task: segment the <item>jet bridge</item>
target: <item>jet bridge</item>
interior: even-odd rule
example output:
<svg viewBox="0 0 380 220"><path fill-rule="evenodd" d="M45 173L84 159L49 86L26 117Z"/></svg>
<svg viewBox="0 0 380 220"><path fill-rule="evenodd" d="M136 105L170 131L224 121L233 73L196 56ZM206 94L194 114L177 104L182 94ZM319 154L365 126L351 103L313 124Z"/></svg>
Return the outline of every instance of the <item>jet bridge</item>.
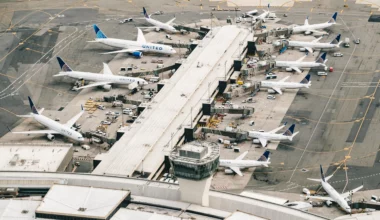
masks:
<svg viewBox="0 0 380 220"><path fill-rule="evenodd" d="M205 134L209 133L218 135L225 136L230 138L234 138L236 141L241 142L239 141L244 141L248 139L248 132L246 131L229 131L214 129L203 127L201 130L201 132Z"/></svg>

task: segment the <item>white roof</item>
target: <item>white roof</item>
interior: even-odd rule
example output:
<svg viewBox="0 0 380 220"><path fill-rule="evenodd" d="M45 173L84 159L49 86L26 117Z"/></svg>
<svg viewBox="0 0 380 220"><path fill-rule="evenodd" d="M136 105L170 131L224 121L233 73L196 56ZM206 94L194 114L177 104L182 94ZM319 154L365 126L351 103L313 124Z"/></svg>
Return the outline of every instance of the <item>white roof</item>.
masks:
<svg viewBox="0 0 380 220"><path fill-rule="evenodd" d="M177 217L165 215L147 212L133 210L122 208L118 210L118 212L110 219L113 220L137 220L135 219L142 220L180 220L182 219Z"/></svg>
<svg viewBox="0 0 380 220"><path fill-rule="evenodd" d="M263 201L265 201L281 205L283 205L289 201L289 200L277 197L265 195L266 194L257 193L253 192L243 191L240 195L251 198Z"/></svg>
<svg viewBox="0 0 380 220"><path fill-rule="evenodd" d="M107 218L120 204L128 195L130 191L108 189L88 187L61 185L53 185L44 198L43 201L37 209L35 213L48 214L52 214L66 216L84 217L93 218ZM79 208L83 208L82 212Z"/></svg>
<svg viewBox="0 0 380 220"><path fill-rule="evenodd" d="M139 170L144 169L144 172L155 173L164 160L164 156L169 154L174 145L170 140L176 140L183 135L183 128L188 127L191 123L191 114L190 114L192 107L194 113L199 111L203 102L208 99L208 90L213 91L218 85L218 79L224 78L225 72L225 66L230 67L234 61L240 54L244 46L240 45L241 42L246 42L252 39L248 30L231 25L222 27L214 28L212 32L213 38L208 34L201 43L190 55L187 59L149 104L133 125L129 126L129 130L113 146L102 161L93 172L94 174L122 176L131 176L135 170Z"/></svg>
<svg viewBox="0 0 380 220"><path fill-rule="evenodd" d="M237 211L233 213L228 217L224 219L228 220L268 220L265 218L263 218L246 213L238 211Z"/></svg>
<svg viewBox="0 0 380 220"><path fill-rule="evenodd" d="M33 144L24 145L18 144L0 144L0 171L43 171L56 172L72 146L71 144L60 145L54 144L55 145Z"/></svg>
<svg viewBox="0 0 380 220"><path fill-rule="evenodd" d="M41 201L23 200L14 200L10 199L12 200L0 200L0 219L4 220L7 219L22 219L24 220L35 219L35 211Z"/></svg>

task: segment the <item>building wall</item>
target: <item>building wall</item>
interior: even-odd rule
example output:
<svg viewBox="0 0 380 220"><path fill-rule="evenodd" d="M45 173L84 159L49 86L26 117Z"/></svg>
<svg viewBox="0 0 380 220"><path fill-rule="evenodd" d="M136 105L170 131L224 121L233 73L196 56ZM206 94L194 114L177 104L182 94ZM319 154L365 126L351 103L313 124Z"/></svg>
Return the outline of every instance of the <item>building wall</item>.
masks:
<svg viewBox="0 0 380 220"><path fill-rule="evenodd" d="M74 150L72 146L71 146L61 163L57 170L57 172L66 172L71 171L71 165L70 167L73 157Z"/></svg>

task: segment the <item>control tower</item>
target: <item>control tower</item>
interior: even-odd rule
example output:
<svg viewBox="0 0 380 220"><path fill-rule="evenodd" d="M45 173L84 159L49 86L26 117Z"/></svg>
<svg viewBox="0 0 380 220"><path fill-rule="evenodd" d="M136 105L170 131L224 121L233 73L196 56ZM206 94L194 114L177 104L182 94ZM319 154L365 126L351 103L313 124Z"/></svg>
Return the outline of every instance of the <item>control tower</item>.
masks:
<svg viewBox="0 0 380 220"><path fill-rule="evenodd" d="M212 177L219 164L219 155L220 157L219 147L216 143L208 142L195 142L190 142L172 151L169 157L172 166L174 170L174 175L178 178L182 201L207 206L209 205L209 190L211 183Z"/></svg>

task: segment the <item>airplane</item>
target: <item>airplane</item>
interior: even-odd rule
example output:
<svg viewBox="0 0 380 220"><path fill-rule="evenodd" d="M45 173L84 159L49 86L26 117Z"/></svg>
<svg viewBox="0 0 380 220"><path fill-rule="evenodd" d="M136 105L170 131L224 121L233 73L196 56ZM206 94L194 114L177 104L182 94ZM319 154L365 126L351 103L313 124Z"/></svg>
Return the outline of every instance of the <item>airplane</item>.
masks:
<svg viewBox="0 0 380 220"><path fill-rule="evenodd" d="M73 140L80 142L84 142L84 137L78 132L73 129L72 128L75 123L81 116L84 112L83 106L81 106L81 112L76 115L67 122L68 123L62 124L57 122L47 117L42 115L43 109L37 110L31 98L28 95L29 102L32 112L28 115L16 115L19 117L34 118L38 122L48 128L48 130L25 131L19 132L11 132L17 134L47 134L47 138L51 141L55 140L55 134L60 134Z"/></svg>
<svg viewBox="0 0 380 220"><path fill-rule="evenodd" d="M275 134L284 127L285 127L286 123L285 124L273 130L268 132L258 131L249 131L248 136L254 139L253 143L262 143L260 144L264 147L266 147L268 141L276 141L287 140L292 141L293 139L299 132L296 132L294 133L295 124L293 124L282 134ZM257 139L258 139L258 141L254 141Z"/></svg>
<svg viewBox="0 0 380 220"><path fill-rule="evenodd" d="M315 62L302 62L302 61L306 56L306 55L295 61L275 61L275 66L281 68L285 68L285 70L289 72L292 71L297 71L295 72L300 73L302 72L300 68L308 68L323 67L326 71L327 69L327 67L325 63L327 62L326 55L328 53L324 52Z"/></svg>
<svg viewBox="0 0 380 220"><path fill-rule="evenodd" d="M72 78L83 80L94 81L96 82L88 85L79 87L74 89L77 90L98 86L102 86L106 90L108 91L112 89L112 84L122 84L127 85L135 82L141 86L148 84L145 80L140 78L134 77L129 77L123 76L113 75L109 67L106 63L103 63L103 74L92 73L88 72L73 71L63 60L61 57L57 57L58 62L62 71L52 77L68 76Z"/></svg>
<svg viewBox="0 0 380 220"><path fill-rule="evenodd" d="M351 207L348 205L347 198L358 191L363 188L363 185L359 186L359 187L345 193L341 194L340 194L327 182L333 175L326 177L324 175L322 166L320 164L321 179L314 179L308 178L308 180L319 182L320 182L323 188L329 196L313 196L307 195L306 197L307 199L311 199L324 200L329 207L333 201L334 202L338 204L345 212L350 213L351 213Z"/></svg>
<svg viewBox="0 0 380 220"><path fill-rule="evenodd" d="M304 25L298 26L293 27L292 29L293 33L303 33L306 35L314 34L314 33L318 34L322 34L324 33L316 30L323 29L324 29L332 26L336 24L337 14L339 13L335 12L329 21L324 23L314 24L310 25L308 22L308 16L305 20Z"/></svg>
<svg viewBox="0 0 380 220"><path fill-rule="evenodd" d="M322 37L319 38L312 41L313 42L295 41L287 41L288 43L288 47L300 47L300 51L302 52L307 51L311 53L313 53L314 49L328 49L339 48L339 47L342 42L340 39L341 35L339 34L334 40L329 43L319 43L318 41L322 39Z"/></svg>
<svg viewBox="0 0 380 220"><path fill-rule="evenodd" d="M261 87L266 88L268 88L268 92L271 93L277 92L278 93L281 95L282 95L282 89L292 89L305 88L309 88L311 85L310 76L311 78L310 74L309 74L305 76L305 78L300 82L285 82L289 77L290 76L286 77L279 81L271 81L269 80L261 81Z"/></svg>
<svg viewBox="0 0 380 220"><path fill-rule="evenodd" d="M234 160L230 160L220 159L219 162L220 160L219 166L226 167L228 168L224 171L227 173L235 173L239 175L239 176L243 176L240 169L263 166L263 167L267 167L270 163L270 159L269 157L270 153L269 151L265 151L263 155L257 160L243 160L243 158L247 155L248 151L246 151Z"/></svg>
<svg viewBox="0 0 380 220"><path fill-rule="evenodd" d="M143 13L146 21L154 26L152 27L139 27L141 28L145 28L149 29L150 28L154 28L157 32L161 30L161 29L164 30L168 31L172 33L177 33L178 31L171 25L170 24L177 18L174 18L170 20L165 23L162 22L151 18L151 15L148 15L147 11L146 10L144 6L143 9Z"/></svg>
<svg viewBox="0 0 380 220"><path fill-rule="evenodd" d="M123 48L120 50L103 53L101 54L127 53L129 53L133 56L140 59L143 55L143 52L148 52L164 54L169 56L175 54L176 52L171 46L160 44L150 43L146 42L146 40L141 30L137 27L138 33L136 41L118 39L112 38L108 38L99 28L95 23L93 26L96 36L95 41L87 41L93 43L101 43L112 47Z"/></svg>
<svg viewBox="0 0 380 220"><path fill-rule="evenodd" d="M246 13L247 18L248 17L252 17L253 18L255 22L257 22L261 20L264 22L266 22L266 18L268 18L270 16L271 12L269 11L270 5L269 3L268 5L268 10L262 10L265 11L261 14L257 16L254 16Z"/></svg>

